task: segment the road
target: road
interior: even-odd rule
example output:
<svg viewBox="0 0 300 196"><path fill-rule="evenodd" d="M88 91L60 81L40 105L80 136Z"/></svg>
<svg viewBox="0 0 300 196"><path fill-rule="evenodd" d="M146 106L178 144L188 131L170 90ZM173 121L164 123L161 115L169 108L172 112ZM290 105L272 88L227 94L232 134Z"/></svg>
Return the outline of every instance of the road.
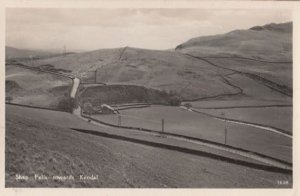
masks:
<svg viewBox="0 0 300 196"><path fill-rule="evenodd" d="M45 73L46 73L62 77L72 79L73 82L72 87L70 94L70 98L75 99L76 94L78 90L78 88L80 84L80 79L74 75L70 74L61 73L57 72L54 72L46 70L42 70L36 67L34 67L26 65L19 63L15 63L17 64L12 64L10 65L15 65L23 68L40 72ZM75 110L75 108L73 112L77 112Z"/></svg>
<svg viewBox="0 0 300 196"><path fill-rule="evenodd" d="M231 146L209 141L204 139L200 139L192 137L177 134L166 132L163 133L164 137L167 138L174 139L180 141L184 141L190 143L199 144L197 145L205 146L210 148L219 150L232 153L261 162L272 166L284 169L291 170L292 170L292 165L284 161L273 158L265 155L247 150L242 149ZM140 131L146 134L155 135L157 135L162 134L160 133L162 132L153 130L140 128L136 127L128 127L109 124L87 116L80 116L80 118L82 118L96 125L121 128L127 131Z"/></svg>
<svg viewBox="0 0 300 196"><path fill-rule="evenodd" d="M80 79L76 77L74 77L73 80L73 84L72 89L70 95L70 97L75 99L76 94L79 86L80 84Z"/></svg>
<svg viewBox="0 0 300 196"><path fill-rule="evenodd" d="M288 169L292 169L290 165L269 157L262 156L258 154L253 154L252 152L248 152L244 150L240 150L232 147L221 144L215 144L208 141L202 140L194 139L190 137L172 134L170 133L164 133L166 136L174 139L183 140L189 142L195 143L216 149L222 150L236 154L238 154L245 157L251 158L258 161L281 168ZM63 74L55 72L47 71L42 70L28 66L20 65L23 67L34 70L51 74L58 75L63 77L67 77L73 80L73 84L72 89L70 93L70 97L74 99L78 90L78 88L80 84L80 79L72 75ZM75 115L82 119L93 121L92 119L84 117L81 114L81 108L79 105L78 108L74 108L73 113ZM99 122L95 122L92 122L99 125ZM138 128L138 130L142 130L140 129ZM270 129L266 129L269 130L270 132ZM258 127L261 128L263 127Z"/></svg>

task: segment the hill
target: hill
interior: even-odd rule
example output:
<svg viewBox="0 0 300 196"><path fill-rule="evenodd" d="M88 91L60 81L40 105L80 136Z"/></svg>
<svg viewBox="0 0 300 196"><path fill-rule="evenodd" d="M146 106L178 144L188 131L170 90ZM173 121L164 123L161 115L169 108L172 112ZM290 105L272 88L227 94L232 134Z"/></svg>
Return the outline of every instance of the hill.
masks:
<svg viewBox="0 0 300 196"><path fill-rule="evenodd" d="M176 50L184 53L191 54L197 56L207 57L226 56L236 56L252 58L261 60L272 61L292 61L292 24L290 21L289 23L275 24L274 23L261 26L256 26L246 30L238 30L232 31L228 33L218 35L198 37L190 39L186 42L181 44L176 47Z"/></svg>
<svg viewBox="0 0 300 196"><path fill-rule="evenodd" d="M22 61L23 63L41 67L45 66L71 73L76 75L81 78L81 83L94 83L141 86L148 88L162 90L179 96L181 100L187 101L225 96L245 95L249 97L241 87L240 89L239 83L245 84L247 88L256 88L257 85L267 87L271 90L292 97L292 54L292 23L284 23L282 24L271 24L253 27L247 30L237 30L221 35L210 36L194 38L178 46L175 51L167 51L142 49L129 47L113 49L103 49L87 52L71 54L64 56L55 56L48 58L36 59L32 62L27 59ZM229 74L241 74L242 78L238 76L234 83L230 82ZM258 88L264 90L259 92L257 90L251 97L260 97L266 93L264 88ZM277 96L278 93L272 93L265 99L282 99L281 95Z"/></svg>
<svg viewBox="0 0 300 196"><path fill-rule="evenodd" d="M123 84L140 85L151 88L163 90L169 92L174 91L184 99L193 99L210 96L215 96L221 94L231 94L238 93L238 89L227 84L219 74L225 74L230 72L215 67L206 62L175 52L154 50L140 49L127 47L116 49L103 49L95 51L69 55L65 57L57 57L35 60L33 65L38 66L49 64L55 66L55 68L70 70L74 74L78 75L84 82L92 79L98 83L117 84Z"/></svg>
<svg viewBox="0 0 300 196"><path fill-rule="evenodd" d="M111 138L101 137L75 131L68 128L68 121L70 126L83 126L90 129L93 125L66 113L13 106L6 105L6 111L5 160L6 164L5 187L99 187L112 188L119 187L137 188L142 187L147 188L186 187L210 187L214 188L251 187L279 187L272 179L282 179L292 181L292 175L267 171L230 163L212 158L185 153ZM79 180L79 175L93 175L99 175L97 180ZM29 176L29 180L15 180L16 174ZM47 176L48 180L34 180L34 174ZM52 176L70 176L74 176L75 180L57 178L53 180ZM95 130L104 131L106 128L96 126ZM105 132L115 133L110 129ZM291 187L290 184L283 187Z"/></svg>
<svg viewBox="0 0 300 196"><path fill-rule="evenodd" d="M66 110L65 106L67 101L69 100L69 93L71 89L72 83L72 79L67 79L50 74L39 72L32 70L26 69L13 65L5 65L6 77L6 85L5 90L7 101L12 103L32 106L49 108L62 110Z"/></svg>
<svg viewBox="0 0 300 196"><path fill-rule="evenodd" d="M54 56L61 55L61 54L53 52L39 50L35 50L21 49L8 46L6 46L5 49L5 54L6 60L11 59L19 59L36 58L44 58Z"/></svg>

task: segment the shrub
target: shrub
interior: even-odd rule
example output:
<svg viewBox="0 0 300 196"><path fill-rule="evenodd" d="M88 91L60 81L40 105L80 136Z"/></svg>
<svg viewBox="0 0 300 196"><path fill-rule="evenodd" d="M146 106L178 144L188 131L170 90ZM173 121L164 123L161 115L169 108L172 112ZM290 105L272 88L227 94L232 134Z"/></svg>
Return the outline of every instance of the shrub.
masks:
<svg viewBox="0 0 300 196"><path fill-rule="evenodd" d="M192 104L190 103L185 103L184 106L188 109L190 109L192 106Z"/></svg>

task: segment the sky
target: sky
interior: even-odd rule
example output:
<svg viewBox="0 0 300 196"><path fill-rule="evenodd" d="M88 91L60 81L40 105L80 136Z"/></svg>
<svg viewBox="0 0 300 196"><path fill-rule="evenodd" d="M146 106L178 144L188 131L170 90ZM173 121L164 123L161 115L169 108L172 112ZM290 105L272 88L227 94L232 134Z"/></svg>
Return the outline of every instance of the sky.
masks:
<svg viewBox="0 0 300 196"><path fill-rule="evenodd" d="M57 50L62 50L65 44L68 51L83 50L94 50L104 48L132 47L163 50L174 48L178 45L192 38L202 36L220 34L239 29L247 29L254 26L272 23L278 23L292 21L292 13L288 10L262 9L255 10L251 9L188 9L115 9L89 9L78 8L73 9L65 8L8 8L6 11L6 45L19 48L32 49Z"/></svg>

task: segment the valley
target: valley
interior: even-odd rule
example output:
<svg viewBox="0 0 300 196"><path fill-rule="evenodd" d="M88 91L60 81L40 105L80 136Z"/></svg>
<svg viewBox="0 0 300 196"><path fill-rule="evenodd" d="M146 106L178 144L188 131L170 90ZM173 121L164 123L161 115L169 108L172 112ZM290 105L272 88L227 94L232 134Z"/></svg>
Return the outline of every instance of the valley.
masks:
<svg viewBox="0 0 300 196"><path fill-rule="evenodd" d="M62 55L45 56L38 58L25 58L18 49L15 58L11 51L6 63L6 187L36 186L33 181L14 181L13 176L17 173L25 173L29 175L44 171L49 175L68 173L74 175L98 173L101 181L85 182L49 181L38 184L38 187L202 187L226 188L231 187L278 187L273 178L287 179L291 183L293 168L293 79L292 75L293 69L291 45L291 22L282 24L271 24L246 30L233 31L223 35L195 38L177 46L174 51L166 51L143 49L128 47L113 49L106 49ZM253 181L254 176L259 176L258 180Z"/></svg>

